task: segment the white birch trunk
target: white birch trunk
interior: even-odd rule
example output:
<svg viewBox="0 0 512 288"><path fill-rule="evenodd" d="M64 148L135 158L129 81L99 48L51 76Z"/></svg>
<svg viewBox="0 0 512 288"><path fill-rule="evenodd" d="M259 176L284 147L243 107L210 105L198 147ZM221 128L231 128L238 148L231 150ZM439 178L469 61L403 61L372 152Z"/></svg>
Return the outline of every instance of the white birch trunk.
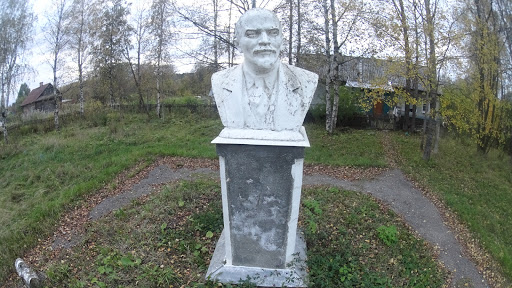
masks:
<svg viewBox="0 0 512 288"><path fill-rule="evenodd" d="M15 268L18 274L22 279L25 284L26 287L32 288L41 287L43 282L35 271L30 268L21 258L17 258L15 262Z"/></svg>
<svg viewBox="0 0 512 288"><path fill-rule="evenodd" d="M326 84L326 92L325 96L326 106L326 130L328 133L332 133L332 125L331 118L332 108L331 93L330 88L332 81L331 77L332 61L330 54L330 45L329 12L327 2L329 0L323 0L322 4L323 8L324 19L325 41L325 47L327 60L326 79L325 78Z"/></svg>
<svg viewBox="0 0 512 288"><path fill-rule="evenodd" d="M433 153L436 154L439 152L440 130L441 125L440 108L440 104L439 97L436 97L436 101L435 124L435 139L434 144Z"/></svg>
<svg viewBox="0 0 512 288"><path fill-rule="evenodd" d="M161 75L160 66L160 59L159 59L158 58L157 69L157 75L156 84L157 96L156 103L156 112L158 117L161 118L161 114L160 99L161 98L160 91L160 79ZM160 55L159 57L160 58Z"/></svg>

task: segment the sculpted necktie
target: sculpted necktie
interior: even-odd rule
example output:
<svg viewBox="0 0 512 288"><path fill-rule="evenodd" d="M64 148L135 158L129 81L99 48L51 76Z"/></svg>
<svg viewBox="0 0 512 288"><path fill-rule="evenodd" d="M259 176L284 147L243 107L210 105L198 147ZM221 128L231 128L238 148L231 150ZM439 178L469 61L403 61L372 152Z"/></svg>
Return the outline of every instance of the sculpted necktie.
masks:
<svg viewBox="0 0 512 288"><path fill-rule="evenodd" d="M269 99L271 95L271 90L266 86L265 81L261 78L256 78L253 86L249 90L249 102L251 109L251 111L254 115L258 122L262 121L265 122L265 115L268 111L269 107Z"/></svg>

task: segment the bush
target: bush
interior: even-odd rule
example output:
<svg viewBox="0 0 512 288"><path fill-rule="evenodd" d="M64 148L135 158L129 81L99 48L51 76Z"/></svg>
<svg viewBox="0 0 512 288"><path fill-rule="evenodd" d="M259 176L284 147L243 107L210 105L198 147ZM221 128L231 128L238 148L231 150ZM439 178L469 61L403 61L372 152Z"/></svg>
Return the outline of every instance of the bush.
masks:
<svg viewBox="0 0 512 288"><path fill-rule="evenodd" d="M339 88L339 96L338 109L337 124L339 125L343 124L350 123L352 119L360 117L364 115L364 114L358 104L357 99L359 95L354 89L347 87L343 86ZM324 122L326 118L325 95L323 100L319 103L311 106L308 112L307 119L314 122Z"/></svg>
<svg viewBox="0 0 512 288"><path fill-rule="evenodd" d="M343 86L344 87L340 87L339 93L338 118L338 122L359 115L363 114L361 108L359 107L357 99L359 95L358 95L357 91L351 88Z"/></svg>
<svg viewBox="0 0 512 288"><path fill-rule="evenodd" d="M185 105L200 105L205 104L205 100L202 99L204 98L199 98L192 96L185 96L183 97L176 97L168 98L166 102L166 104Z"/></svg>
<svg viewBox="0 0 512 288"><path fill-rule="evenodd" d="M311 121L315 123L320 123L325 122L326 117L326 113L325 104L319 104L311 106L306 117L306 121Z"/></svg>

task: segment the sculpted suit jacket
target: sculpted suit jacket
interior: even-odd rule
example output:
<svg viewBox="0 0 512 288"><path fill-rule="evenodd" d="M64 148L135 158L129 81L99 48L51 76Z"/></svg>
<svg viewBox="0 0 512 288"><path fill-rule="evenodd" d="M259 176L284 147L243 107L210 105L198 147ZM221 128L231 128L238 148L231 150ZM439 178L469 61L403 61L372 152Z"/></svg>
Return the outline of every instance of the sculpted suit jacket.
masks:
<svg viewBox="0 0 512 288"><path fill-rule="evenodd" d="M275 103L274 118L274 129L269 130L281 131L285 130L298 131L302 125L317 86L318 76L314 73L288 64L280 63L278 81L275 85L279 85L277 98ZM245 122L247 108L249 104L244 98L244 81L242 64L234 67L212 74L212 90L221 120L224 126L228 128L251 129L256 129L253 127L249 127Z"/></svg>

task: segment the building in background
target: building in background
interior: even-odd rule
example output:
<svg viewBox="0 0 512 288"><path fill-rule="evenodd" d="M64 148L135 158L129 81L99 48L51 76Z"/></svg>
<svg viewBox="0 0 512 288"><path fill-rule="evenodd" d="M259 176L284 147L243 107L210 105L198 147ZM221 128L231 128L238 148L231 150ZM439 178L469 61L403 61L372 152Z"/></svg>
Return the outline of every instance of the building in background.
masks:
<svg viewBox="0 0 512 288"><path fill-rule="evenodd" d="M56 105L60 105L62 100L62 96L58 90L54 94L54 89L53 85L49 83L43 85L43 82L40 82L40 86L32 90L27 97L22 103L21 106L23 113L28 114L36 111L45 112L52 112L56 109Z"/></svg>

